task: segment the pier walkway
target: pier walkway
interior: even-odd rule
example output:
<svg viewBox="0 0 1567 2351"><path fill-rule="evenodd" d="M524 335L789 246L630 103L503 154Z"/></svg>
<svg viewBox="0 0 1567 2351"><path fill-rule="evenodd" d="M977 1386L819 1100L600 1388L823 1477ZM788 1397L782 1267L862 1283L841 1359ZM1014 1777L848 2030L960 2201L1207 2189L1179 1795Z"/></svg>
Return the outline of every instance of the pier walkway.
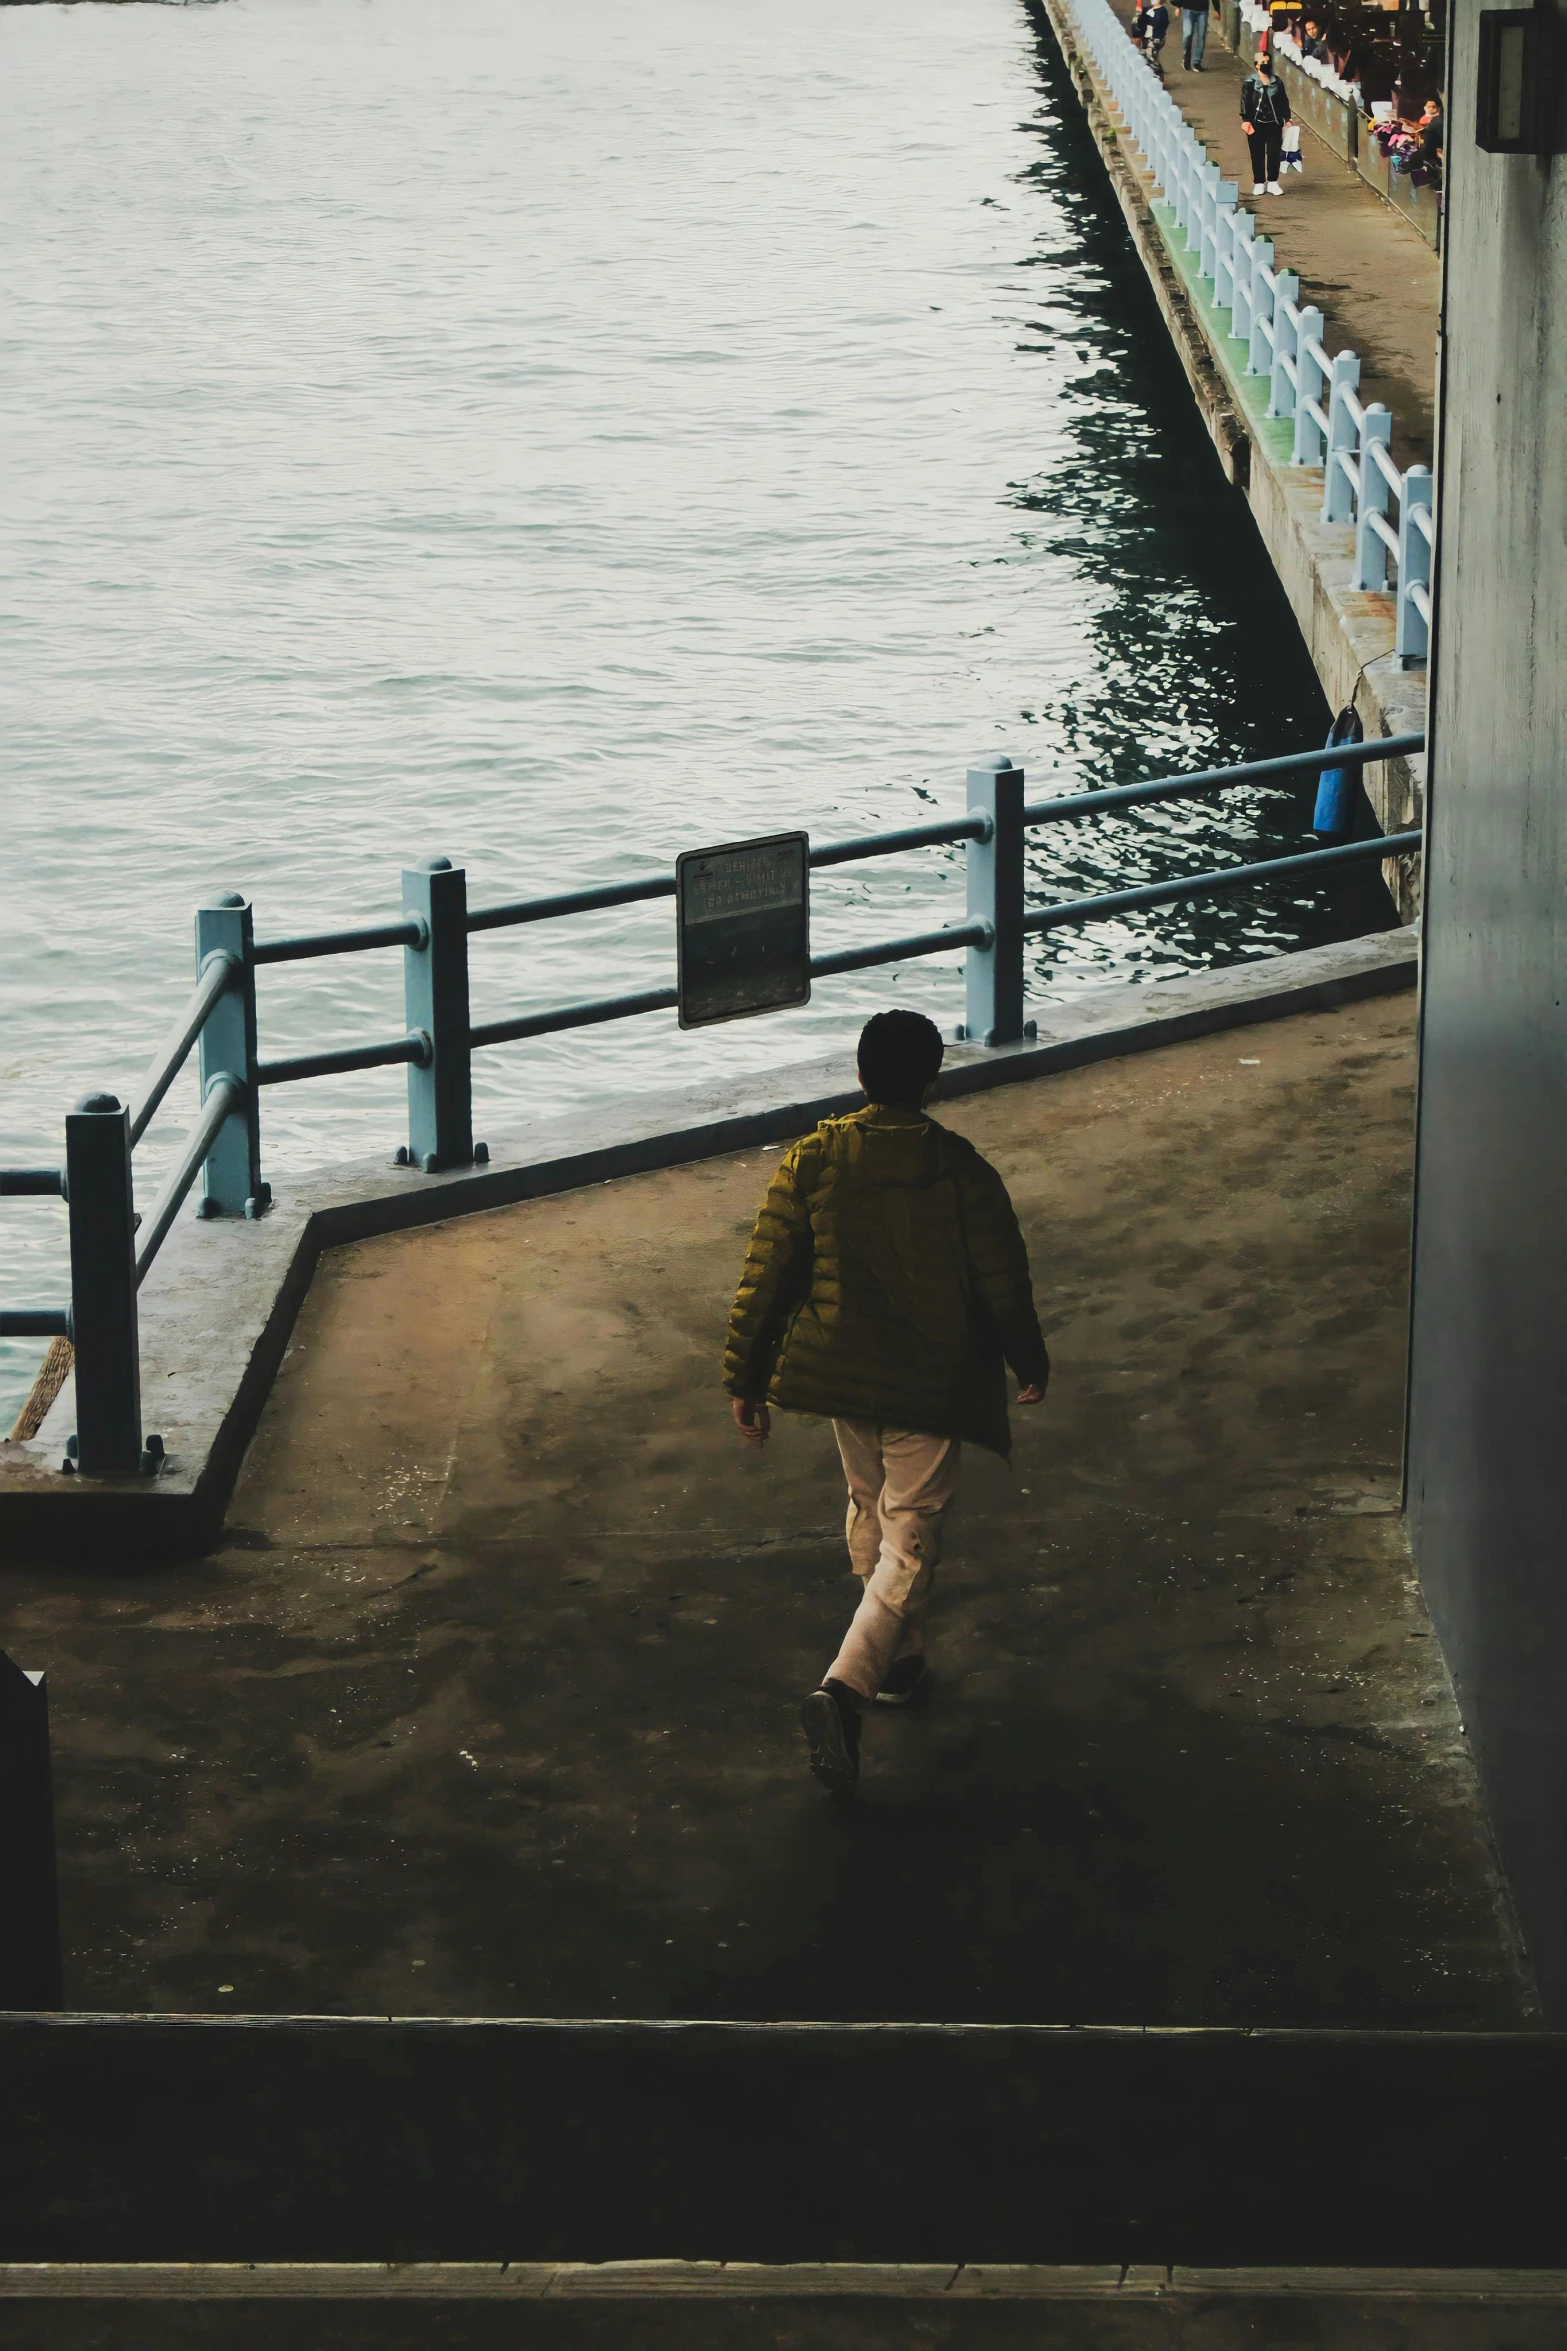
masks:
<svg viewBox="0 0 1567 2351"><path fill-rule="evenodd" d="M870 1723L860 1801L841 1810L806 1777L796 1705L833 1647L848 1598L837 1469L825 1428L786 1421L761 1460L735 1441L716 1373L725 1309L772 1153L754 1150L331 1251L322 1262L215 1555L92 1578L10 1561L0 1573L9 1652L50 1675L69 2006L75 2010L1512 2027L1531 2020L1460 1726L1404 1549L1397 1512L1413 1076L1413 998L1405 994L1264 1023L966 1098L942 1113L996 1159L1020 1203L1057 1370L1046 1409L1017 1415L1014 1468L975 1456L952 1527L926 1709Z"/></svg>
<svg viewBox="0 0 1567 2351"><path fill-rule="evenodd" d="M1382 402L1393 412L1393 454L1398 465L1433 464L1437 352L1441 304L1441 261L1419 231L1376 193L1349 163L1314 136L1309 122L1302 129L1303 172L1287 177L1282 197L1250 199L1251 166L1240 114L1240 86L1251 65L1252 38L1239 57L1220 38L1211 15L1203 72L1188 72L1181 66L1181 16L1176 8L1162 58L1165 88L1258 219L1258 234L1272 239L1279 263L1300 275L1304 298L1320 305L1326 314L1325 346L1331 353L1349 347L1361 354L1361 399ZM1131 0L1110 0L1116 14L1129 28L1135 10Z"/></svg>

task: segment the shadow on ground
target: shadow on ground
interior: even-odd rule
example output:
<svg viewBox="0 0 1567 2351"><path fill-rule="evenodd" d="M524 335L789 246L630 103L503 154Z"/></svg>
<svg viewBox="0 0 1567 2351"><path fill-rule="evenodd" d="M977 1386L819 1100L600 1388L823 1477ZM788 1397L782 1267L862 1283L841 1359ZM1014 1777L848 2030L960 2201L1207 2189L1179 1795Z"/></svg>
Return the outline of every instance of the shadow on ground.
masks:
<svg viewBox="0 0 1567 2351"><path fill-rule="evenodd" d="M335 1251L322 1265L214 1557L68 1588L55 1570L3 1574L12 1654L51 1675L71 2006L97 2009L1504 2026L1532 2017L1452 1696L1407 1562L1397 1510L1412 1094L1412 999L1397 998L1244 1030L976 1097L944 1112L1003 1168L1023 1215L1057 1372L1047 1408L1018 1416L1014 1467L975 1455L951 1530L927 1708L870 1725L861 1799L841 1810L805 1777L795 1709L832 1650L849 1598L835 1457L825 1427L788 1423L760 1461L734 1441L715 1373L728 1297L771 1154L753 1152Z"/></svg>

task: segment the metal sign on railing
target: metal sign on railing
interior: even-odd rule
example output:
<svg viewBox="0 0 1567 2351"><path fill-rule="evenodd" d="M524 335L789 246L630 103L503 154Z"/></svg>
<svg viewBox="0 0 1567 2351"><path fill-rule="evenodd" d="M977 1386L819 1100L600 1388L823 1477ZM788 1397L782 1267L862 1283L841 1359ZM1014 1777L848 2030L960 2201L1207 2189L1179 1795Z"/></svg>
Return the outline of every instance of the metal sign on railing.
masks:
<svg viewBox="0 0 1567 2351"><path fill-rule="evenodd" d="M805 1004L811 993L809 925L809 845L807 833L799 831L679 855L676 865L678 1024L687 1029Z"/></svg>

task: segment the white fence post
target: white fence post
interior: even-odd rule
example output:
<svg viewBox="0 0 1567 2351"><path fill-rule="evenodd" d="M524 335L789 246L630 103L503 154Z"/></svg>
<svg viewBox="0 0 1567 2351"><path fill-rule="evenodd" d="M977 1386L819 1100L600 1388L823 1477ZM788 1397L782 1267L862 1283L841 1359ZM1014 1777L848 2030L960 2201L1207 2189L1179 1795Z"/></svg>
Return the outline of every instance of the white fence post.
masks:
<svg viewBox="0 0 1567 2351"><path fill-rule="evenodd" d="M1377 403L1366 408L1360 439L1359 493L1357 504L1356 590L1367 592L1386 586L1388 550L1380 533L1373 526L1373 517L1386 518L1390 494L1388 480L1372 454L1374 446L1390 447L1392 416L1383 404Z"/></svg>
<svg viewBox="0 0 1567 2351"><path fill-rule="evenodd" d="M1215 191L1216 213L1214 244L1211 273L1214 286L1215 308L1230 310L1233 306L1233 230L1236 217L1236 185L1222 180Z"/></svg>
<svg viewBox="0 0 1567 2351"><path fill-rule="evenodd" d="M1293 465L1320 464L1324 439L1323 430L1311 412L1310 402L1319 404L1328 378L1312 347L1320 348L1325 326L1324 313L1314 305L1301 308L1296 343L1296 386L1295 431L1291 459Z"/></svg>
<svg viewBox="0 0 1567 2351"><path fill-rule="evenodd" d="M1324 499L1319 518L1325 523L1343 523L1353 521L1355 506L1354 486L1338 459L1342 456L1352 457L1358 448L1359 434L1354 411L1350 405L1359 381L1359 359L1352 352L1341 352L1333 359L1328 413L1329 421L1325 459Z"/></svg>
<svg viewBox="0 0 1567 2351"><path fill-rule="evenodd" d="M1254 375L1269 372L1271 365L1271 337L1264 329L1271 328L1274 306L1274 282L1272 272L1274 249L1270 240L1255 239L1251 248L1251 314L1247 374Z"/></svg>
<svg viewBox="0 0 1567 2351"><path fill-rule="evenodd" d="M1295 308L1300 293L1300 280L1294 274L1281 272L1276 276L1273 312L1273 343L1268 416L1272 419L1288 419L1294 416L1296 394L1293 367L1296 355L1298 314Z"/></svg>
<svg viewBox="0 0 1567 2351"><path fill-rule="evenodd" d="M1426 466L1411 466L1404 475L1399 528L1399 571L1395 651L1404 664L1425 661L1429 652L1429 628L1422 602L1429 606L1429 585L1432 569L1432 549L1427 533L1432 510L1433 478ZM1422 599L1415 598L1415 588L1425 591Z"/></svg>

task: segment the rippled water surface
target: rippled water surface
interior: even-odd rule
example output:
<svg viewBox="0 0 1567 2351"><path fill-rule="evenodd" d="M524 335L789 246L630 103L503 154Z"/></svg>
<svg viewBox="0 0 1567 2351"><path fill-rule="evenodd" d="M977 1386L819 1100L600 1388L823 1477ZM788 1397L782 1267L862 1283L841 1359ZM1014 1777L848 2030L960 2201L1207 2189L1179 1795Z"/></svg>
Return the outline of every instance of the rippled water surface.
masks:
<svg viewBox="0 0 1567 2351"><path fill-rule="evenodd" d="M192 906L215 884L253 896L259 935L387 916L404 860L444 851L487 899L665 868L677 849L802 822L824 838L958 809L968 755L1000 745L1026 762L1038 793L1317 741L1326 714L1273 577L1207 446L1058 62L1021 0L795 0L783 11L727 0L225 0L225 5L0 9L0 142L4 151L4 918L0 925L0 1157L57 1160L61 1111L90 1084L126 1090L190 979ZM808 1010L683 1038L665 1015L480 1056L481 1133L590 1098L846 1043L867 1008L892 999L960 1018L959 971L949 958L821 984ZM1389 919L1375 878L1362 873L1328 891L1109 922L1036 944L1035 994L1345 935ZM1032 888L1051 897L1291 846L1307 820L1300 794L1280 791L1063 827L1035 836ZM671 976L668 905L476 941L476 1018ZM276 1054L401 1030L399 957L383 954L263 974L263 1051ZM392 1146L401 1131L400 1071L271 1091L263 1108L268 1172ZM934 926L961 913L960 852L930 851L819 879L817 945ZM25 1200L0 1209L7 1304L60 1302L64 1212ZM191 1114L187 1081L137 1157L143 1198ZM39 1346L0 1343L0 1404L24 1388Z"/></svg>

